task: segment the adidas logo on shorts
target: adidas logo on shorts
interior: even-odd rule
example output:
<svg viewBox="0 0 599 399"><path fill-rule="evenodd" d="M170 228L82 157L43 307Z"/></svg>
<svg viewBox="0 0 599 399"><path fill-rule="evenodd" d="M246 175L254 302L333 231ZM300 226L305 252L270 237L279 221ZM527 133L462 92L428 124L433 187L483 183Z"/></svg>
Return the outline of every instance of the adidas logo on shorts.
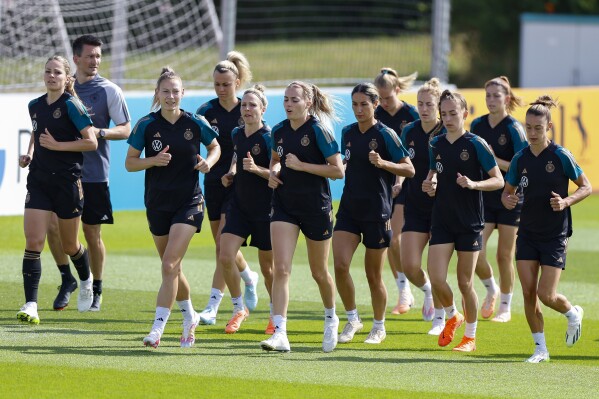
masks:
<svg viewBox="0 0 599 399"><path fill-rule="evenodd" d="M109 219L107 215L105 215L99 220L104 221Z"/></svg>
<svg viewBox="0 0 599 399"><path fill-rule="evenodd" d="M194 219L193 215L191 215L186 219L193 221L194 221Z"/></svg>

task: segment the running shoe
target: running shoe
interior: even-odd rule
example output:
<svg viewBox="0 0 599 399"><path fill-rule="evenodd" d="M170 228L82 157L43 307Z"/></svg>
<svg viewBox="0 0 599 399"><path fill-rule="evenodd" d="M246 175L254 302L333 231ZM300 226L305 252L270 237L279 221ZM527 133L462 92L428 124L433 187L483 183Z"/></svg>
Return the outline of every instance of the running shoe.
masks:
<svg viewBox="0 0 599 399"><path fill-rule="evenodd" d="M328 353L332 352L335 348L337 344L338 340L338 336L339 318L335 315L332 317L326 317L324 325L324 331L322 345L323 352Z"/></svg>
<svg viewBox="0 0 599 399"><path fill-rule="evenodd" d="M453 348L453 351L468 352L472 352L476 350L475 338L471 338L464 336L461 342L457 346Z"/></svg>
<svg viewBox="0 0 599 399"><path fill-rule="evenodd" d="M258 302L258 298L257 287L259 280L259 273L251 271L253 272L250 272L252 283L245 285L244 302L249 311L253 311L256 309Z"/></svg>
<svg viewBox="0 0 599 399"><path fill-rule="evenodd" d="M265 331L265 334L268 335L273 335L275 332L275 326L271 316L270 318L269 316L269 322Z"/></svg>
<svg viewBox="0 0 599 399"><path fill-rule="evenodd" d="M578 341L581 336L582 332L582 321L584 313L583 308L577 305L573 307L578 311L578 318L573 322L569 322L566 333L566 343L568 347L572 346Z"/></svg>
<svg viewBox="0 0 599 399"><path fill-rule="evenodd" d="M450 319L446 321L444 328L439 336L438 343L439 346L444 347L450 344L454 338L455 333L458 328L463 324L465 320L464 316L457 312L456 315Z"/></svg>
<svg viewBox="0 0 599 399"><path fill-rule="evenodd" d="M400 290L399 295L398 303L395 307L391 312L393 314L403 314L407 313L414 304L414 297L408 284L404 290Z"/></svg>
<svg viewBox="0 0 599 399"><path fill-rule="evenodd" d="M216 322L216 317L217 313L216 310L209 306L207 306L203 311L199 313L200 323L200 324L207 325L214 325Z"/></svg>
<svg viewBox="0 0 599 399"><path fill-rule="evenodd" d="M493 314L495 310L495 306L498 294L497 293L493 295L491 295L487 294L485 298L481 307L481 316L486 319L490 318Z"/></svg>
<svg viewBox="0 0 599 399"><path fill-rule="evenodd" d="M530 363L534 363L549 362L550 360L549 353L545 351L535 350L534 354L524 362Z"/></svg>
<svg viewBox="0 0 599 399"><path fill-rule="evenodd" d="M376 329L373 327L364 343L371 344L379 344L381 343L385 340L386 336L386 331L381 329Z"/></svg>
<svg viewBox="0 0 599 399"><path fill-rule="evenodd" d="M422 316L424 321L432 321L434 317L434 309L433 298L434 297L430 296L429 297L425 296L422 308Z"/></svg>
<svg viewBox="0 0 599 399"><path fill-rule="evenodd" d="M262 349L267 351L290 352L290 345L287 336L285 332L275 332L271 337L265 340L260 343Z"/></svg>
<svg viewBox="0 0 599 399"><path fill-rule="evenodd" d="M39 316L37 310L37 304L34 302L28 302L22 306L19 311L16 315L17 319L23 322L30 323L30 324L39 325L40 321Z"/></svg>
<svg viewBox="0 0 599 399"><path fill-rule="evenodd" d="M83 282L80 282L79 292L78 299L78 308L79 312L85 312L89 310L92 304L93 300L93 289L91 281L92 281L93 277L90 272L89 283L84 284Z"/></svg>
<svg viewBox="0 0 599 399"><path fill-rule="evenodd" d="M193 310L193 315L192 319L188 321L186 320L183 321L183 331L180 340L180 346L183 348L189 348L193 346L195 342L195 331L199 323L199 314Z"/></svg>
<svg viewBox="0 0 599 399"><path fill-rule="evenodd" d="M509 311L505 311L507 312L498 312L493 319L490 320L493 322L500 322L505 323L510 321L511 319L511 312Z"/></svg>
<svg viewBox="0 0 599 399"><path fill-rule="evenodd" d="M158 347L160 342L161 334L160 332L156 330L152 330L143 340L143 342L144 346L148 347L149 346L153 348L157 348Z"/></svg>
<svg viewBox="0 0 599 399"><path fill-rule="evenodd" d="M102 294L94 293L93 296L93 300L91 305L89 309L89 311L96 312L100 311L101 306L102 302Z"/></svg>
<svg viewBox="0 0 599 399"><path fill-rule="evenodd" d="M53 306L54 310L62 310L68 306L71 294L73 292L77 289L77 280L73 280L69 282L63 282L63 284L57 287L59 291L54 301Z"/></svg>
<svg viewBox="0 0 599 399"><path fill-rule="evenodd" d="M430 330L428 331L428 335L430 335L439 336L442 332L445 326L445 322L444 318L440 317L436 317L438 318L433 319L432 325Z"/></svg>
<svg viewBox="0 0 599 399"><path fill-rule="evenodd" d="M249 315L249 311L246 307L245 309L233 313L233 315L227 324L225 328L225 333L232 334L238 331L240 327L242 322L246 320Z"/></svg>
<svg viewBox="0 0 599 399"><path fill-rule="evenodd" d="M354 321L348 321L344 327L341 334L339 335L338 340L339 343L350 343L353 339L355 334L363 329L363 323L359 319Z"/></svg>

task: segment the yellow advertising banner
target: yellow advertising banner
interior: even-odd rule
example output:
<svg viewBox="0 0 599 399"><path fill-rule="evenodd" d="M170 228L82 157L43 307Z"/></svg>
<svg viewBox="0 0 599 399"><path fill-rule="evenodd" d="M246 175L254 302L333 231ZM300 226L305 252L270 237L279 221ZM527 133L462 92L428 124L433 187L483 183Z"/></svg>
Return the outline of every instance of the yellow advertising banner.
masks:
<svg viewBox="0 0 599 399"><path fill-rule="evenodd" d="M513 89L514 93L524 99L526 105L532 102L539 96L546 94L550 95L559 102L558 107L552 110L552 120L554 125L551 138L557 143L568 149L574 156L579 165L590 180L595 192L599 192L599 133L595 131L599 126L599 87L578 87L570 88ZM466 128L469 129L470 123L473 119L488 113L485 101L485 91L481 89L464 89L459 91L466 98L469 109L469 113L466 123ZM512 115L524 125L527 106L517 108ZM416 105L416 93L406 93L400 97L408 103Z"/></svg>

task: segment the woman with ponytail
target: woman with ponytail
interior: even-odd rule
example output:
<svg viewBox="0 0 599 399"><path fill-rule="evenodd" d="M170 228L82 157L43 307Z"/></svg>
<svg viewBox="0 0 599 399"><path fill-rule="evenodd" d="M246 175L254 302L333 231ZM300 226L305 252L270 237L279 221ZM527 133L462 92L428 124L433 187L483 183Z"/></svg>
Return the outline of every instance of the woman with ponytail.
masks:
<svg viewBox="0 0 599 399"><path fill-rule="evenodd" d="M506 177L506 182L501 199L504 206L508 209L514 209L523 200L521 215L516 244L516 260L519 278L523 292L525 314L535 343L535 352L525 361L532 363L549 361L549 354L546 344L544 332L544 321L540 303L564 315L568 321L565 339L567 347L574 345L582 335L583 309L579 306L573 306L565 296L556 292L562 271L565 269L568 239L572 234L572 220L570 207L590 195L592 191L591 184L569 151L549 139L549 133L553 126L550 110L558 104L552 97L544 95L533 102L527 111L525 125L529 146L520 151L512 158ZM568 186L571 179L578 188L569 196Z"/></svg>

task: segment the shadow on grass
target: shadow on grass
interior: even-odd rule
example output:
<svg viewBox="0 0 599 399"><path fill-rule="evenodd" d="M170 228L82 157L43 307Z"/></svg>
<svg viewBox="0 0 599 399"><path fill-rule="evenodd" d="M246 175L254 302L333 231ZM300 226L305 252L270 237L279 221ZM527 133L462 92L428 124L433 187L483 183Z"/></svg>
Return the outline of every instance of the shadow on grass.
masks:
<svg viewBox="0 0 599 399"><path fill-rule="evenodd" d="M14 352L26 355L79 355L105 357L107 356L116 357L167 356L196 356L200 354L195 350L181 350L177 347L166 347L167 351L144 347L139 339L139 346L133 347L96 346L92 347L47 346L41 345L11 346L0 346L0 351ZM170 351L177 348L176 352Z"/></svg>

